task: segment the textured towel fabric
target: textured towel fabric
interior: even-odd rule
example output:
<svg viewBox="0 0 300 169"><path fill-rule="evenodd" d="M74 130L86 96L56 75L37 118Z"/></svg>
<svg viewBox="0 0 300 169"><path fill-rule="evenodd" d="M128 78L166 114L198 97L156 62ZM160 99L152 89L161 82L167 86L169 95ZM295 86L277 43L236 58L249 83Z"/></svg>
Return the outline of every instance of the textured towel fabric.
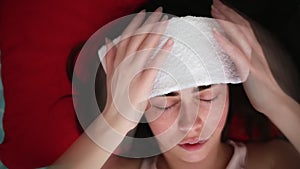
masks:
<svg viewBox="0 0 300 169"><path fill-rule="evenodd" d="M174 39L174 45L170 54L161 69L156 78L152 92L151 97L164 94L170 92L197 86L224 83L240 83L241 80L235 66L228 56L223 51L214 38L212 32L214 28L224 33L215 19L210 18L186 16L187 17L174 17L170 19L166 29L161 39L159 47L161 47L170 36ZM104 46L100 48L98 54L102 61L106 53L106 47ZM116 45L120 40L120 36L113 41ZM149 60L153 59L158 50L157 49Z"/></svg>

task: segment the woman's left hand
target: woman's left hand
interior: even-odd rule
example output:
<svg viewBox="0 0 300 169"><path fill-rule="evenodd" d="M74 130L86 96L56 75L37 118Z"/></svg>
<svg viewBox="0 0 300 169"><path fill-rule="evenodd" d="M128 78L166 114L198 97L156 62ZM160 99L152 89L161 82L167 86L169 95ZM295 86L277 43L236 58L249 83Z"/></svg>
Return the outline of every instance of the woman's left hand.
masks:
<svg viewBox="0 0 300 169"><path fill-rule="evenodd" d="M300 154L300 136L298 130L300 127L300 105L292 98L281 89L274 77L264 54L262 47L257 40L252 28L249 22L232 9L222 3L218 0L214 0L211 13L214 18L218 19L218 21L223 28L228 37L223 36L220 32L214 30L214 36L220 45L234 62L244 82L243 85L245 91L253 107L258 111L266 115L283 133L295 147ZM268 48L268 46L263 46L264 48ZM270 58L275 59L272 55ZM275 49L267 49L270 50L277 50Z"/></svg>
<svg viewBox="0 0 300 169"><path fill-rule="evenodd" d="M235 11L222 3L220 0L214 0L211 13L213 17L217 19L220 24L228 36L226 39L219 31L214 31L215 38L228 55L229 55L237 67L241 77L244 82L243 85L249 99L253 107L258 111L263 113L272 112L274 103L274 99L279 98L284 94L285 94L276 81L270 69L267 61L261 46L257 40L250 23Z"/></svg>

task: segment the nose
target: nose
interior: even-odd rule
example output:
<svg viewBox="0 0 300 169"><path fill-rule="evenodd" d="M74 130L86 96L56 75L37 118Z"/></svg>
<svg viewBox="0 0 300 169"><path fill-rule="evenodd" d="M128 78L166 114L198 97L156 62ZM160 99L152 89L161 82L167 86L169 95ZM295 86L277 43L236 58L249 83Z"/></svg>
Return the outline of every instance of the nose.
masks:
<svg viewBox="0 0 300 169"><path fill-rule="evenodd" d="M200 131L202 127L203 123L203 122L200 116L199 115L199 110L198 106L193 106L189 105L189 107L187 106L182 105L181 108L179 115L178 126L179 126L179 130L183 132L194 131ZM191 108L193 107L198 107L196 108Z"/></svg>

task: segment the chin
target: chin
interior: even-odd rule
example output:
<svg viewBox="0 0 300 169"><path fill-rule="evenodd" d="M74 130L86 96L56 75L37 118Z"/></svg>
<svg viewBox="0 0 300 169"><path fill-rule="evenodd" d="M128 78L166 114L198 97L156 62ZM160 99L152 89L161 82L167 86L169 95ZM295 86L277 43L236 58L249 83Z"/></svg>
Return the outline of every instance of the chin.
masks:
<svg viewBox="0 0 300 169"><path fill-rule="evenodd" d="M208 155L208 149L207 145L204 145L197 150L189 150L189 151L183 148L179 145L176 146L176 151L177 157L180 161L181 160L186 163L197 163L202 161L206 159Z"/></svg>
<svg viewBox="0 0 300 169"><path fill-rule="evenodd" d="M197 163L205 160L207 156L207 154L202 153L200 154L193 154L181 157L184 162L189 163Z"/></svg>

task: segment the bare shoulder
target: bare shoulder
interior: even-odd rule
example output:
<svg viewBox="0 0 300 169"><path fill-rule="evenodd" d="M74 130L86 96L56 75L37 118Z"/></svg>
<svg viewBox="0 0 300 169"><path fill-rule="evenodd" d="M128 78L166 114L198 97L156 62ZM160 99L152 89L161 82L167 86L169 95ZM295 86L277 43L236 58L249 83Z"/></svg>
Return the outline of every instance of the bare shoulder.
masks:
<svg viewBox="0 0 300 169"><path fill-rule="evenodd" d="M142 159L126 158L117 156L112 154L108 160L104 165L102 168L103 169L139 169L141 165L142 161Z"/></svg>
<svg viewBox="0 0 300 169"><path fill-rule="evenodd" d="M283 140L282 140L277 139L265 142L250 143L246 144L247 147L246 168L252 169L251 168L259 169L261 168L268 169L266 168L277 169L287 168L292 169L299 169L300 165L300 155L292 145L288 142Z"/></svg>

